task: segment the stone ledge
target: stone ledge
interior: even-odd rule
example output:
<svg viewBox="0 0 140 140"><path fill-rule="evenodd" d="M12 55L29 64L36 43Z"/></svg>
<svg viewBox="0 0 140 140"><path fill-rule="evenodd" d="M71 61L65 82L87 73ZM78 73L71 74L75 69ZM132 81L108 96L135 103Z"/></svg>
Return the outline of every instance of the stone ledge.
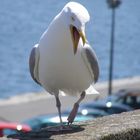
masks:
<svg viewBox="0 0 140 140"><path fill-rule="evenodd" d="M76 127L78 128L74 130L78 132L74 132L74 131L67 133L58 133L54 134L46 131L47 130L43 130L36 132L32 132L24 134L18 135L14 135L9 137L16 138L17 138L21 140L63 140L61 139L68 140L140 140L140 110L138 110L136 111L129 112L118 114L112 115L96 119L92 121L83 122L76 125L80 127Z"/></svg>

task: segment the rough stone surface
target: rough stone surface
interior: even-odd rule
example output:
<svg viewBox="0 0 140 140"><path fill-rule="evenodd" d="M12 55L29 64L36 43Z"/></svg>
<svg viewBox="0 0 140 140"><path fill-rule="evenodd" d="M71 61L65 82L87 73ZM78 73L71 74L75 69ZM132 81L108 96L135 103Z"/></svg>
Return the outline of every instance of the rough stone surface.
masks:
<svg viewBox="0 0 140 140"><path fill-rule="evenodd" d="M46 129L38 131L38 132L23 133L19 135L13 135L9 137L12 138L16 138L22 140L66 140L140 140L140 110L136 110L138 111L126 112L128 113L117 114L99 118L92 121L83 122L75 125L77 126L73 131L58 133L53 133L47 132L47 130Z"/></svg>

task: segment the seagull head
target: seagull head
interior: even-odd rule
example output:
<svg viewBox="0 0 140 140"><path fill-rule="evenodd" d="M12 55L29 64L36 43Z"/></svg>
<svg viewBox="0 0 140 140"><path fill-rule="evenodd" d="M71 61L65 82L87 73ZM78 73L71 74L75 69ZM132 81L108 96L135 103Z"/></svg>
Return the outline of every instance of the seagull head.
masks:
<svg viewBox="0 0 140 140"><path fill-rule="evenodd" d="M74 54L76 54L80 38L81 38L83 47L86 42L85 28L85 24L89 21L90 17L88 12L86 8L82 5L76 2L68 2L70 3L66 4L62 11L62 13L64 13L66 19L65 21L68 26L69 31L70 29L71 38L73 46Z"/></svg>

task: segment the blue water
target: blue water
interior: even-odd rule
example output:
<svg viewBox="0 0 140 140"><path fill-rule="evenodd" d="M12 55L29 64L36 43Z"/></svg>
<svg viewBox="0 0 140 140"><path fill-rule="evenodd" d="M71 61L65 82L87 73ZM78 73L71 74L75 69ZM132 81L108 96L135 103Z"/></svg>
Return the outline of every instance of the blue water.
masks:
<svg viewBox="0 0 140 140"><path fill-rule="evenodd" d="M32 47L39 39L41 35L47 27L53 18L68 1L69 0L60 0L62 1L54 0L0 0L0 98L6 98L14 95L21 94L28 92L39 91L42 89L31 79L28 68L28 60L30 51ZM114 75L114 79L135 76L140 75L140 7L140 0L123 0L123 2L119 9L117 9L116 14L116 35L115 46ZM100 79L99 81L104 81L108 79L109 56L110 36L111 10L107 8L106 0L79 0L88 10L91 16L91 20L87 25L86 33L89 41L94 48L99 58L100 68L101 68Z"/></svg>

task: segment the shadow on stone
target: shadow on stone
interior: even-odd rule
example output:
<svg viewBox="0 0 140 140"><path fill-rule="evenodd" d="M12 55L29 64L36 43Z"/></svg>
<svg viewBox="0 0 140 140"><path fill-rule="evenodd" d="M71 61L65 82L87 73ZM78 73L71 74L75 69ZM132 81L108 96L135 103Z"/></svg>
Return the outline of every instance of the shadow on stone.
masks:
<svg viewBox="0 0 140 140"><path fill-rule="evenodd" d="M23 140L54 140L50 138L52 137L50 136L56 135L60 135L74 133L79 132L84 130L85 129L81 126L83 125L72 125L71 128L73 129L69 130L54 131L50 131L50 128L44 128L38 131L22 132L21 132L17 134L13 134L8 136L8 138ZM55 128L59 126L53 126L55 127L51 127L51 128Z"/></svg>

